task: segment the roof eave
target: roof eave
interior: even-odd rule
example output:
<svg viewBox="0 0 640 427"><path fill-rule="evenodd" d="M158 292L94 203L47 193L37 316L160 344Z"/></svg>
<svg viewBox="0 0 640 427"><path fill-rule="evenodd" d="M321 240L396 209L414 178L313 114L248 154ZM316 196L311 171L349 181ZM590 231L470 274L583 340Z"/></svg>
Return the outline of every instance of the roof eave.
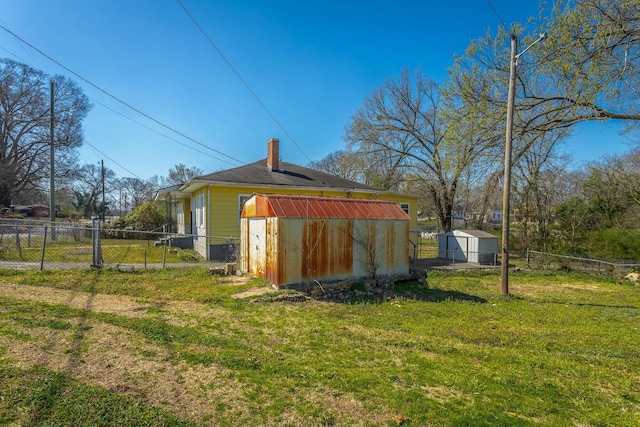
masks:
<svg viewBox="0 0 640 427"><path fill-rule="evenodd" d="M389 193L376 189L372 189L349 187L314 186L301 186L282 184L250 183L246 182L237 182L206 180L190 180L180 188L180 191L188 193L192 193L205 186L248 187L278 189L308 190L325 191L345 191L354 193L379 194Z"/></svg>

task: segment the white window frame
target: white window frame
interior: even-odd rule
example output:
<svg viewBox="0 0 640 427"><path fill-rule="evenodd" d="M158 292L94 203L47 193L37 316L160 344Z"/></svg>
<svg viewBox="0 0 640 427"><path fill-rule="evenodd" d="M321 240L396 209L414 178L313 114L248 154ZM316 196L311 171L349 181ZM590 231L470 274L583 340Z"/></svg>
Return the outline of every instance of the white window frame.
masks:
<svg viewBox="0 0 640 427"><path fill-rule="evenodd" d="M399 205L404 212L408 215L410 215L410 203L406 203L402 202L404 203L399 203Z"/></svg>
<svg viewBox="0 0 640 427"><path fill-rule="evenodd" d="M195 196L193 201L195 209L195 221L196 223L195 225L198 229L204 225L205 210L204 201L204 193Z"/></svg>

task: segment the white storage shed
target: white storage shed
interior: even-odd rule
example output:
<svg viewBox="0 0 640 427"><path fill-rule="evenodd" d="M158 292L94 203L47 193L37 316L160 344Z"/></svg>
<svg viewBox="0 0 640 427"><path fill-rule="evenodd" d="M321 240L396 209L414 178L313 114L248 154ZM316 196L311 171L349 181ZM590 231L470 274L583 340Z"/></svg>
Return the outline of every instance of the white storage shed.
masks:
<svg viewBox="0 0 640 427"><path fill-rule="evenodd" d="M494 265L496 264L498 251L498 238L490 233L480 230L455 230L450 232L444 233L439 235L438 248L438 258L441 258L455 261Z"/></svg>

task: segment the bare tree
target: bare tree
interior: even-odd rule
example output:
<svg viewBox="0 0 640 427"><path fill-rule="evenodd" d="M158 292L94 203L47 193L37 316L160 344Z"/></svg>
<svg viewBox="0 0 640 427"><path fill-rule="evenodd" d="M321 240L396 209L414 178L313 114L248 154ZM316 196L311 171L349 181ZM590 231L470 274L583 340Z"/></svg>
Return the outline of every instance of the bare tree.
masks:
<svg viewBox="0 0 640 427"><path fill-rule="evenodd" d="M313 169L329 174L353 181L357 182L364 183L363 175L362 171L363 167L361 163L362 156L352 151L342 150L338 150L329 154L320 160L310 162L308 166Z"/></svg>
<svg viewBox="0 0 640 427"><path fill-rule="evenodd" d="M77 84L61 76L50 77L45 74L26 65L7 59L0 59L0 205L9 206L20 191L37 189L49 174L50 81L54 82L55 138L54 144L56 155L56 179L64 178L75 165L74 149L81 145L83 137L82 122L91 107L88 100Z"/></svg>
<svg viewBox="0 0 640 427"><path fill-rule="evenodd" d="M309 163L309 167L326 173L375 187L385 191L394 190L398 190L400 186L405 180L404 174L398 157L383 151L367 152L347 150L340 150L331 153L319 161Z"/></svg>
<svg viewBox="0 0 640 427"><path fill-rule="evenodd" d="M473 126L469 120L461 121L457 113L456 102L466 102L462 99L444 98L438 85L417 72L413 76L405 70L397 79L388 81L369 96L348 125L345 138L348 144L366 155L382 155L395 165L396 170L401 170L419 180L425 192L422 196L431 200L441 230L447 231L452 229L452 211L459 183L464 171L492 149L496 142L494 136L486 137L487 133L478 131L489 122L481 117Z"/></svg>
<svg viewBox="0 0 640 427"><path fill-rule="evenodd" d="M169 186L183 184L189 180L195 177L203 174L203 172L200 168L194 167L188 167L184 164L180 163L169 169L169 173L167 177L162 177L161 180L163 186Z"/></svg>
<svg viewBox="0 0 640 427"><path fill-rule="evenodd" d="M132 209L147 201L151 201L153 199L156 188L155 183L151 180L146 181L139 178L134 178L127 177L119 179L120 194L118 196L120 199L120 203L123 207L123 196L126 201L127 208Z"/></svg>
<svg viewBox="0 0 640 427"><path fill-rule="evenodd" d="M115 199L112 194L118 183L115 172L108 168L103 168L95 164L84 164L78 172L78 177L75 182L73 191L75 196L74 206L78 209L83 216L95 215L96 214L104 215L108 207L109 201ZM105 199L103 204L102 196L103 186L105 193Z"/></svg>

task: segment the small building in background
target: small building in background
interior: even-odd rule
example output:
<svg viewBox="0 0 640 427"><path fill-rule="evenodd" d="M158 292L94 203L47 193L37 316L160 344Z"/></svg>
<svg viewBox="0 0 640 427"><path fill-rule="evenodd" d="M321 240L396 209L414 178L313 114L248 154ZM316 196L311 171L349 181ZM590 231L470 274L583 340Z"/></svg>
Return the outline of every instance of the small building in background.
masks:
<svg viewBox="0 0 640 427"><path fill-rule="evenodd" d="M498 237L481 230L455 230L446 233L440 234L438 238L438 258L446 259L454 261L466 262L490 265L495 265L497 261L498 247Z"/></svg>
<svg viewBox="0 0 640 427"><path fill-rule="evenodd" d="M25 216L26 217L32 217L36 218L45 217L50 217L50 210L49 206L41 205L31 205L25 206L19 205L21 206L12 206L10 207L13 213Z"/></svg>
<svg viewBox="0 0 640 427"><path fill-rule="evenodd" d="M397 203L381 200L272 194L255 194L245 202L241 215L241 270L265 279L279 287L296 284L350 279L407 275L409 271L409 226L410 218Z"/></svg>

